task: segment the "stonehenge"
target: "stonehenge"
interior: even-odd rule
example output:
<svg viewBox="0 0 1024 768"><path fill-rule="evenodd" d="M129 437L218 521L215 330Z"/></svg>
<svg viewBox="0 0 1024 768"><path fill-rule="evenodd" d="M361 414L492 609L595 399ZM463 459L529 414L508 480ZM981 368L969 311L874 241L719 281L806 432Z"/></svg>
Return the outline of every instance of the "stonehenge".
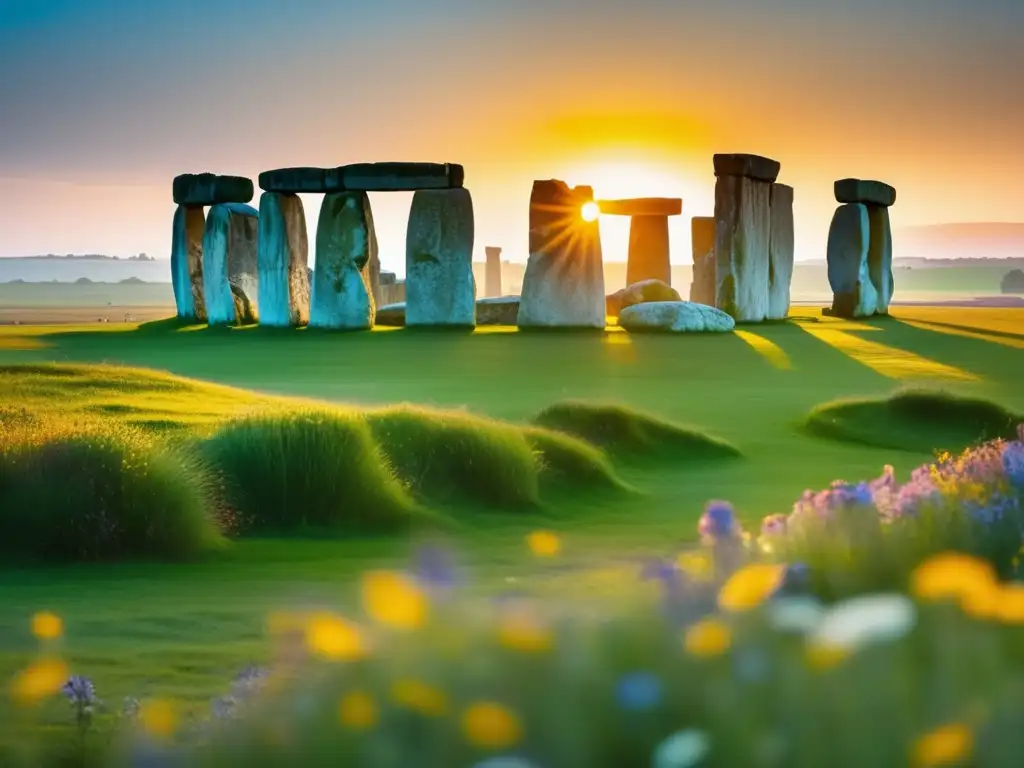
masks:
<svg viewBox="0 0 1024 768"><path fill-rule="evenodd" d="M308 241L304 208L301 199L294 193L266 191L260 197L258 236L258 265L259 285L258 312L261 324L273 327L283 327L308 324L310 309L310 282L307 271L308 255Z"/></svg>
<svg viewBox="0 0 1024 768"><path fill-rule="evenodd" d="M352 330L373 328L375 313L369 270L369 266L377 247L369 199L365 191L326 193L320 210L316 240L316 255L312 288L309 326L315 328Z"/></svg>
<svg viewBox="0 0 1024 768"><path fill-rule="evenodd" d="M692 217L691 222L691 239L693 266L689 297L691 302L712 306L716 305L717 288L715 266L715 217Z"/></svg>
<svg viewBox="0 0 1024 768"><path fill-rule="evenodd" d="M602 200L598 202L600 213L605 214L631 217L627 260L627 284L631 285L644 280L657 280L670 285L671 277L668 217L680 215L682 211L682 200L678 198L636 198L617 200Z"/></svg>
<svg viewBox="0 0 1024 768"><path fill-rule="evenodd" d="M203 263L203 291L206 307L208 325L245 324L256 322L258 313L258 267L257 262L258 212L250 206L240 203L222 203L211 206L207 216L202 245Z"/></svg>
<svg viewBox="0 0 1024 768"><path fill-rule="evenodd" d="M484 298L496 298L502 296L502 275L500 258L502 250L500 247L493 247L487 246L485 250L486 263L485 264L485 289Z"/></svg>
<svg viewBox="0 0 1024 768"><path fill-rule="evenodd" d="M828 279L834 296L830 314L840 317L853 318L887 314L894 289L891 228L888 210L895 202L896 190L884 182L846 178L834 182L834 197L840 204L833 216L828 235L827 250Z"/></svg>

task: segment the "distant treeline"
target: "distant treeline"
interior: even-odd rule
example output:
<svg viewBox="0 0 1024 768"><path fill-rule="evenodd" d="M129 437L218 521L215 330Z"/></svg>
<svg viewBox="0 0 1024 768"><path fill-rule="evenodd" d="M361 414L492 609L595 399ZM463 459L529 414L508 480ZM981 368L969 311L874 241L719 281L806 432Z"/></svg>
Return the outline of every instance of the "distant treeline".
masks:
<svg viewBox="0 0 1024 768"><path fill-rule="evenodd" d="M68 260L109 260L114 261L123 260L118 256L114 256L99 254L45 254L43 255L37 255L21 257L11 257L12 259L21 260L49 260L53 259ZM146 253L140 253L122 259L126 261L155 261L156 259L147 255Z"/></svg>

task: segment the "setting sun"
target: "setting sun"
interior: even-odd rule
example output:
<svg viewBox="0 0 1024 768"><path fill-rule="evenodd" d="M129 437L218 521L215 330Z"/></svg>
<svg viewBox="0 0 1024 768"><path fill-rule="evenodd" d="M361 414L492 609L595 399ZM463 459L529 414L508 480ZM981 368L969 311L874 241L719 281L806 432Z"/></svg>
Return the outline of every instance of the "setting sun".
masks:
<svg viewBox="0 0 1024 768"><path fill-rule="evenodd" d="M598 204L592 201L584 204L581 209L581 216L584 221L591 222L597 220L600 212Z"/></svg>

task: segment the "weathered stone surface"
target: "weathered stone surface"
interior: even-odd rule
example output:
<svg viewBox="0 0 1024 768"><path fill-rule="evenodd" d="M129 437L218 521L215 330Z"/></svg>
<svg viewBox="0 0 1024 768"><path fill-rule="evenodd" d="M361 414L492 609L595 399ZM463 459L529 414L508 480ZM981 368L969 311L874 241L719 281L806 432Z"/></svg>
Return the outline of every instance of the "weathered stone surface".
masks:
<svg viewBox="0 0 1024 768"><path fill-rule="evenodd" d="M207 215L202 248L203 256L203 281L208 325L245 324L256 322L258 318L258 212L250 206L242 204L219 204L211 207Z"/></svg>
<svg viewBox="0 0 1024 768"><path fill-rule="evenodd" d="M631 219L627 257L627 283L632 284L647 280L654 280L671 284L671 274L668 218L663 215L634 215Z"/></svg>
<svg viewBox="0 0 1024 768"><path fill-rule="evenodd" d="M395 285L397 281L397 277L394 272L386 271L380 271L379 276L379 283L381 287L391 286Z"/></svg>
<svg viewBox="0 0 1024 768"><path fill-rule="evenodd" d="M446 190L422 190L415 193L409 214L406 242L406 325L411 326L475 326L475 303L472 258L474 234L474 216L471 196L466 188Z"/></svg>
<svg viewBox="0 0 1024 768"><path fill-rule="evenodd" d="M405 324L406 304L404 301L387 304L376 309L375 325L385 327L403 327Z"/></svg>
<svg viewBox="0 0 1024 768"><path fill-rule="evenodd" d="M606 310L609 315L619 316L624 309L641 303L673 301L682 301L678 292L665 282L653 279L649 279L632 284L610 295L606 304Z"/></svg>
<svg viewBox="0 0 1024 768"><path fill-rule="evenodd" d="M782 320L787 316L791 301L791 285L794 266L794 249L795 241L793 208L794 194L793 187L776 183L771 185L770 200L770 212L771 216L769 246L769 289L767 319Z"/></svg>
<svg viewBox="0 0 1024 768"><path fill-rule="evenodd" d="M413 191L433 189L461 188L464 184L464 167L458 164L443 163L394 162L352 164L343 166L340 169L344 189L349 190L376 191Z"/></svg>
<svg viewBox="0 0 1024 768"><path fill-rule="evenodd" d="M377 244L369 199L365 192L342 192L325 195L321 206L316 237L316 251L309 325L318 328L356 330L373 328L375 309L371 291L368 267Z"/></svg>
<svg viewBox="0 0 1024 768"><path fill-rule="evenodd" d="M879 181L849 178L834 181L834 194L838 203L859 203L890 207L895 203L896 191L892 186Z"/></svg>
<svg viewBox="0 0 1024 768"><path fill-rule="evenodd" d="M258 180L259 187L267 192L295 193L331 193L343 191L342 174L340 168L295 167L270 170L260 173Z"/></svg>
<svg viewBox="0 0 1024 768"><path fill-rule="evenodd" d="M894 279L892 267L892 235L888 207L869 204L867 208L869 225L868 266L869 276L876 293L876 313L887 314L894 288Z"/></svg>
<svg viewBox="0 0 1024 768"><path fill-rule="evenodd" d="M173 180L172 191L174 202L179 205L198 206L209 206L232 203L248 203L253 199L254 189L252 181L243 177L218 175L209 173L179 175Z"/></svg>
<svg viewBox="0 0 1024 768"><path fill-rule="evenodd" d="M570 189L564 182L556 180L540 180L533 183L529 213L530 228L529 239L530 254L524 276L517 324L522 328L542 327L585 328L603 329L605 325L605 292L600 235L597 222L585 222L580 214L582 206L593 199L593 188L580 186Z"/></svg>
<svg viewBox="0 0 1024 768"><path fill-rule="evenodd" d="M717 282L715 272L715 217L692 217L691 222L691 239L693 266L689 296L690 302L714 306L716 301Z"/></svg>
<svg viewBox="0 0 1024 768"><path fill-rule="evenodd" d="M605 200L596 201L601 214L625 216L671 216L680 215L682 211L682 200L678 198L633 198L629 199Z"/></svg>
<svg viewBox="0 0 1024 768"><path fill-rule="evenodd" d="M728 175L718 177L715 189L715 246L716 306L729 314L738 322L761 322L767 317L768 309L770 214L770 184L745 177Z"/></svg>
<svg viewBox="0 0 1024 768"><path fill-rule="evenodd" d="M686 301L660 301L637 304L623 309L619 317L620 326L631 332L727 332L734 330L735 322L731 316L713 307Z"/></svg>
<svg viewBox="0 0 1024 768"><path fill-rule="evenodd" d="M205 218L202 207L190 206L179 206L175 212L172 225L172 236L171 259L172 280L178 317L187 320L206 321L205 302L203 292L203 266L202 261Z"/></svg>
<svg viewBox="0 0 1024 768"><path fill-rule="evenodd" d="M828 278L833 294L832 315L849 318L875 315L877 307L877 293L870 278L868 263L870 228L867 207L862 204L846 204L838 207L832 219L828 236L827 253Z"/></svg>
<svg viewBox="0 0 1024 768"><path fill-rule="evenodd" d="M477 326L490 325L508 325L513 326L517 324L520 301L520 296L501 296L480 299L476 300L476 322Z"/></svg>
<svg viewBox="0 0 1024 768"><path fill-rule="evenodd" d="M258 248L259 282L259 318L262 325L277 327L303 325L309 322L310 284L308 273L308 240L303 202L297 195L274 192L266 192L261 195L260 206Z"/></svg>
<svg viewBox="0 0 1024 768"><path fill-rule="evenodd" d="M729 176L739 176L766 182L776 182L782 165L777 161L762 156L747 154L715 154L713 158L714 172L716 177Z"/></svg>
<svg viewBox="0 0 1024 768"><path fill-rule="evenodd" d="M485 247L485 254L486 258L485 267L485 297L490 298L500 297L502 294L502 274L500 257L502 250L500 247Z"/></svg>

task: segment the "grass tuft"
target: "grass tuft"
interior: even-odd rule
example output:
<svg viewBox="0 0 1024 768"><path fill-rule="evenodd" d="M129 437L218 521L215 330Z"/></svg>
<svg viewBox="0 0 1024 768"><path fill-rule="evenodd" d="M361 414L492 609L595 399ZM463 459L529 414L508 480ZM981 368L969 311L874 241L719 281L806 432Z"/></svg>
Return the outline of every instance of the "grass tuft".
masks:
<svg viewBox="0 0 1024 768"><path fill-rule="evenodd" d="M567 400L547 407L535 417L534 422L543 427L576 436L606 450L613 456L621 458L664 458L702 460L740 456L740 451L732 444L694 429L678 425L624 405L595 403Z"/></svg>
<svg viewBox="0 0 1024 768"><path fill-rule="evenodd" d="M541 480L542 487L585 489L603 492L614 491L632 491L630 487L619 478L607 456L602 450L583 440L561 432L535 427L526 427L523 431L540 464Z"/></svg>
<svg viewBox="0 0 1024 768"><path fill-rule="evenodd" d="M881 398L838 399L816 406L804 420L803 427L811 434L829 439L877 447L924 453L946 450L957 453L970 446L989 439L1014 437L1016 425L1024 422L1024 415L1015 413L990 400L963 396L941 390L909 389Z"/></svg>

